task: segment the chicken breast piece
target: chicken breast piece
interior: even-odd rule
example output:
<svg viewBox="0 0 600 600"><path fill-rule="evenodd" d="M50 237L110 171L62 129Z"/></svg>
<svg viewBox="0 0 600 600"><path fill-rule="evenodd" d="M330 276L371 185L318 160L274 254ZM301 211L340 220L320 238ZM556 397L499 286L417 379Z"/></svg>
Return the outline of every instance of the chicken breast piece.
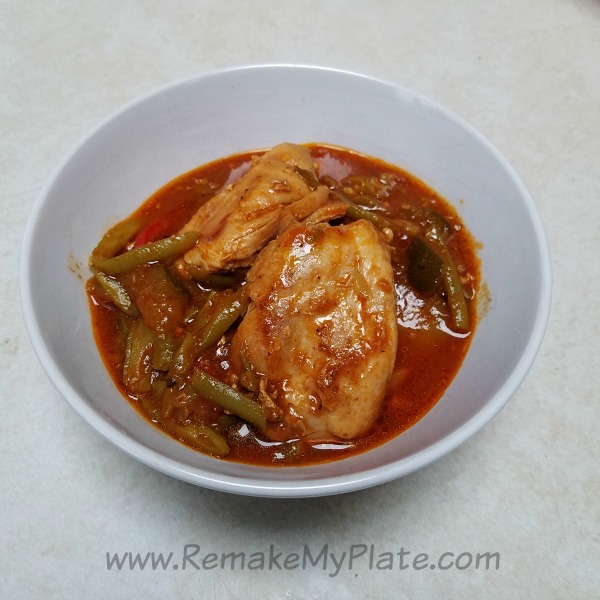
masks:
<svg viewBox="0 0 600 600"><path fill-rule="evenodd" d="M263 377L259 401L276 403L282 418L264 433L277 441L312 433L317 437L351 439L368 432L377 417L395 362L397 343L396 302L389 248L372 223L362 220L347 225L333 227L328 224L292 225L264 249L248 273L247 289L251 302L246 315L233 338L231 350L232 366L240 372L249 365Z"/></svg>
<svg viewBox="0 0 600 600"><path fill-rule="evenodd" d="M330 199L328 187L311 185L311 180L317 181L313 161L308 148L292 144L281 144L261 156L240 179L224 189L202 206L180 232L195 231L199 233L199 239L196 245L186 253L177 267L184 273L186 264L197 267L207 272L226 271L250 265L258 252L293 221L301 221L313 215L320 220L327 220L344 215L346 208L344 204Z"/></svg>

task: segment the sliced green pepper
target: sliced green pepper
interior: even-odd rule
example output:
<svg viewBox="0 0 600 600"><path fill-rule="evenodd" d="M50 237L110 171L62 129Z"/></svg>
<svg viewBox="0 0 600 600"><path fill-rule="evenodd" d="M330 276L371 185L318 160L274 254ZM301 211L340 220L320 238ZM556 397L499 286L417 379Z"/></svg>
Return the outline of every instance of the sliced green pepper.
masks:
<svg viewBox="0 0 600 600"><path fill-rule="evenodd" d="M439 286L443 278L444 263L432 249L429 244L418 238L414 238L409 246L407 254L408 262L407 277L412 286L419 292L426 294L433 294Z"/></svg>

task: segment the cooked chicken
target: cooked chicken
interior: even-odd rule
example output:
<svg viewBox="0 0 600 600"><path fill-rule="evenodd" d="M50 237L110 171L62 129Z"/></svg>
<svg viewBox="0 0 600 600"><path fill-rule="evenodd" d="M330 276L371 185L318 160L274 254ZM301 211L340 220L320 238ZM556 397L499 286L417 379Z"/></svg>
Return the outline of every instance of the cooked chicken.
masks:
<svg viewBox="0 0 600 600"><path fill-rule="evenodd" d="M312 159L308 149L302 146L290 144L281 144L260 157L240 179L224 189L200 208L188 223L182 228L182 232L191 230L199 233L199 239L196 245L184 255L184 261L179 263L179 268L185 272L185 264L192 265L208 272L234 269L252 264L256 254L291 223L297 221L315 222L329 220L344 215L346 207L343 203L329 198L329 189L324 186L318 186Z"/></svg>
<svg viewBox="0 0 600 600"><path fill-rule="evenodd" d="M293 224L263 250L248 273L247 291L251 304L233 339L231 351L233 367L240 373L249 366L262 377L260 400L275 403L283 417L265 432L274 440L309 434L324 439L338 438L351 439L368 432L375 420L394 366L397 342L395 295L389 249L372 223L362 220L346 225L333 227L328 224Z"/></svg>

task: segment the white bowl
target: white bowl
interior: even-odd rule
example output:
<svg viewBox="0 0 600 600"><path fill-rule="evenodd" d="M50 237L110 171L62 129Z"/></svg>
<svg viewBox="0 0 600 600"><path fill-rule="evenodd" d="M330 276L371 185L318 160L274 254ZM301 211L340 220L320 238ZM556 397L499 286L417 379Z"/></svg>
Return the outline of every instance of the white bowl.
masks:
<svg viewBox="0 0 600 600"><path fill-rule="evenodd" d="M21 280L23 311L32 343L49 377L77 412L109 441L147 465L188 482L223 491L260 496L285 497L315 496L347 492L390 481L427 465L458 446L485 425L507 402L527 373L540 346L549 313L551 280L549 254L542 225L530 196L512 168L484 137L449 111L411 91L356 74L319 68L283 65L250 67L216 72L171 85L122 108L99 125L63 161L37 199L24 239ZM81 265L81 274L87 278L87 259L99 238L111 225L125 217L166 182L198 165L241 151L272 146L282 141L329 143L358 150L408 169L453 203L481 246L482 283L488 286L492 301L480 320L464 364L442 399L420 422L394 440L361 455L318 466L282 468L259 467L220 461L190 450L146 423L118 392L105 369L94 342L84 285L72 266Z"/></svg>

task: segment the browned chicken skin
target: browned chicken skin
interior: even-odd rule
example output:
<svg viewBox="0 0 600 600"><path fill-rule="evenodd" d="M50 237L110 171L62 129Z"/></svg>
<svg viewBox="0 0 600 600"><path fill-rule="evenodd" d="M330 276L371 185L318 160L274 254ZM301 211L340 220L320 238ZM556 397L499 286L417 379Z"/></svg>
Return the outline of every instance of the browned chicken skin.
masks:
<svg viewBox="0 0 600 600"><path fill-rule="evenodd" d="M261 252L248 274L247 291L251 304L233 339L231 353L234 370L239 372L250 365L263 379L260 401L275 404L280 410L281 419L264 432L275 440L310 434L317 437L351 439L368 432L374 423L394 367L397 342L396 303L389 249L386 242L371 223L362 220L335 227L326 224L292 224Z"/></svg>

